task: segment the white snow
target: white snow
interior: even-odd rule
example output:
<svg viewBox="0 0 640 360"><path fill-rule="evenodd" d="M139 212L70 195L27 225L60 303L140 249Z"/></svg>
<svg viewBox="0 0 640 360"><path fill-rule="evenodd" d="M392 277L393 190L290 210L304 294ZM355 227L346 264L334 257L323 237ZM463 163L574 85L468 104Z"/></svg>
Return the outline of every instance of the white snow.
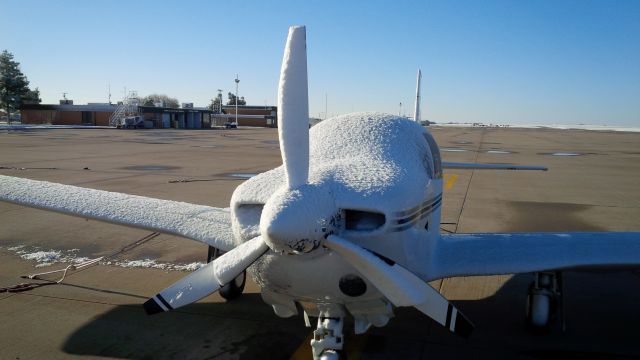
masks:
<svg viewBox="0 0 640 360"><path fill-rule="evenodd" d="M57 263L64 264L78 264L86 262L93 259L86 257L78 257L76 254L80 249L62 250L42 250L38 248L28 247L24 245L19 245L5 248L26 260L35 261L37 268L41 267L50 266ZM164 262L159 262L155 259L148 259L128 260L119 260L101 261L100 264L129 268L152 268L165 270L182 271L195 271L206 264L203 262L194 262L186 264L179 264Z"/></svg>
<svg viewBox="0 0 640 360"><path fill-rule="evenodd" d="M0 175L0 200L92 219L172 234L196 240L227 251L234 247L229 210L206 206L98 190Z"/></svg>
<svg viewBox="0 0 640 360"><path fill-rule="evenodd" d="M38 262L40 266L40 264L45 264L50 265L54 263L59 262L62 256L61 251L57 251L53 250L54 251L39 251L31 253L26 253L19 256L26 260L30 260Z"/></svg>
<svg viewBox="0 0 640 360"><path fill-rule="evenodd" d="M349 206L354 209L381 209L385 212L392 208L396 209L409 208L415 205L416 198L420 198L427 187L427 180L424 176L416 178L413 174L426 172L423 160L427 145L424 138L425 129L417 123L391 115L379 113L354 113L323 121L310 129L310 153L309 184L323 185L327 195L334 198L338 207ZM282 166L247 180L236 189L231 200L232 212L241 204L265 204L281 187L286 185L285 173ZM409 199L405 194L414 194Z"/></svg>
<svg viewBox="0 0 640 360"><path fill-rule="evenodd" d="M283 57L278 90L278 132L283 161L287 175L289 187L294 188L307 182L309 163L309 137L308 133L309 125L306 43L306 31L304 26L292 26L290 29Z"/></svg>
<svg viewBox="0 0 640 360"><path fill-rule="evenodd" d="M224 254L216 259L213 272L216 279L218 279L219 284L225 284L231 281L240 273L249 266L260 256L266 252L268 248L264 241L259 236L253 239L240 245L234 249Z"/></svg>
<svg viewBox="0 0 640 360"><path fill-rule="evenodd" d="M185 271L193 271L197 270L207 264L203 262L194 262L187 264L176 264L164 262L159 262L153 259L143 259L141 260L131 260L117 261L112 263L111 265L127 268L152 268L164 270Z"/></svg>

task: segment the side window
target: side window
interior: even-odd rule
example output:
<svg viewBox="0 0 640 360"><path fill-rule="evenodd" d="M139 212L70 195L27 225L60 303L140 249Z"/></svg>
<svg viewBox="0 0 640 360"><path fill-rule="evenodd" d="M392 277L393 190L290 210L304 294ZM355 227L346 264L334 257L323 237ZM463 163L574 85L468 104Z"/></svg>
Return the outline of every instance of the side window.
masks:
<svg viewBox="0 0 640 360"><path fill-rule="evenodd" d="M441 179L443 174L442 171L441 159L439 149L433 137L429 133L425 133L424 136L429 146L431 154L433 166L434 174L433 179Z"/></svg>

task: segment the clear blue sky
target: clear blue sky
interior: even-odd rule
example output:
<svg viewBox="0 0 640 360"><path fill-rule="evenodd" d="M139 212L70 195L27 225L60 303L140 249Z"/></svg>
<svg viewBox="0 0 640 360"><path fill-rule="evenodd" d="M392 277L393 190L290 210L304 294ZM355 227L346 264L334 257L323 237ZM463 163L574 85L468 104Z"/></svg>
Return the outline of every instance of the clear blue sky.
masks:
<svg viewBox="0 0 640 360"><path fill-rule="evenodd" d="M141 94L162 93L199 106L207 105L218 89L233 91L236 72L240 78L240 93L253 105L275 104L278 76L288 25L307 24L311 116L319 116L324 110L327 93L329 115L355 111L379 111L398 113L401 101L403 114L412 115L416 68L423 70L423 117L435 121L556 124L580 123L640 126L640 1L383 1L174 1L62 1L0 0L0 48L12 52L33 86L40 89L44 103L56 103L65 91L75 103L106 102L109 82L114 100L122 98L124 86Z"/></svg>

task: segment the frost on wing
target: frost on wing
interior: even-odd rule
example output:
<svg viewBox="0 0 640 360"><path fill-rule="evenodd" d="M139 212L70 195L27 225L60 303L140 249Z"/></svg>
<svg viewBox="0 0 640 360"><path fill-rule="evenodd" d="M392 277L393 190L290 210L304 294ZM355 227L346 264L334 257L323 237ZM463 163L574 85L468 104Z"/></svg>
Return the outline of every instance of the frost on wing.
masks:
<svg viewBox="0 0 640 360"><path fill-rule="evenodd" d="M145 197L65 185L43 181L38 181L0 175L0 200L27 206L60 212L66 214L168 233L200 241L224 250L230 250L234 247L229 210L174 201L156 199Z"/></svg>

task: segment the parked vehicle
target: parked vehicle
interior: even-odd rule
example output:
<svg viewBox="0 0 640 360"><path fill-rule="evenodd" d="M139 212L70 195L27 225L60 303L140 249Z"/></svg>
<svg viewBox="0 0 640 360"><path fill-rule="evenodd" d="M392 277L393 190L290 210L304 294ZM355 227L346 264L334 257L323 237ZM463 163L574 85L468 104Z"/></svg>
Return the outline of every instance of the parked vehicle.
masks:
<svg viewBox="0 0 640 360"><path fill-rule="evenodd" d="M130 117L125 117L120 119L120 120L116 126L118 128L145 128L144 118L141 116L128 116Z"/></svg>

